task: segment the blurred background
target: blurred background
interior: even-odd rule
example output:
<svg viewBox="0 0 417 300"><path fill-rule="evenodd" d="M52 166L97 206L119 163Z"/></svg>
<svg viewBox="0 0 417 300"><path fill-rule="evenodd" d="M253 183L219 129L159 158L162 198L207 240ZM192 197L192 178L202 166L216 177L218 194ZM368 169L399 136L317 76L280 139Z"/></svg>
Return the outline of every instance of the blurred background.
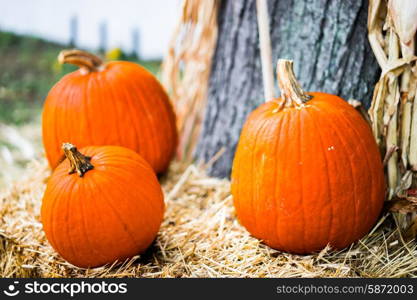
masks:
<svg viewBox="0 0 417 300"><path fill-rule="evenodd" d="M43 102L50 88L66 73L76 69L71 66L60 66L56 60L59 51L65 48L76 47L95 52L110 60L124 59L137 62L157 75L161 61L168 47L172 32L179 17L181 8L181 0L105 0L73 0L69 1L59 0L0 0L1 13L0 18L0 188L4 187L12 180L21 174L21 170L29 161L42 155L40 117Z"/></svg>

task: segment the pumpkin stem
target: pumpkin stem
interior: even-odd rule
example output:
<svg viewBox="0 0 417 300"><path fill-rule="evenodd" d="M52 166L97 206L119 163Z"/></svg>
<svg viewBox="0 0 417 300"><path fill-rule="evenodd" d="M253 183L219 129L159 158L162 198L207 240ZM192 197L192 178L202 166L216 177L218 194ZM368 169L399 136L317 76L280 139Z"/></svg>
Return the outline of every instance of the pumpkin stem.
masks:
<svg viewBox="0 0 417 300"><path fill-rule="evenodd" d="M281 97L283 101L282 105L286 107L301 106L313 97L308 95L301 87L295 76L293 69L293 61L283 59L279 59L277 65L277 75L278 85L281 91Z"/></svg>
<svg viewBox="0 0 417 300"><path fill-rule="evenodd" d="M97 56L88 52L76 49L72 49L70 50L63 50L59 53L58 58L58 62L61 64L73 64L79 66L82 72L86 74L95 71L100 71L103 67L103 60Z"/></svg>
<svg viewBox="0 0 417 300"><path fill-rule="evenodd" d="M94 168L94 166L90 163L91 159L91 157L85 156L79 152L75 146L69 143L63 143L62 148L67 159L69 160L70 164L69 174L72 174L76 172L81 177L83 177L86 172Z"/></svg>

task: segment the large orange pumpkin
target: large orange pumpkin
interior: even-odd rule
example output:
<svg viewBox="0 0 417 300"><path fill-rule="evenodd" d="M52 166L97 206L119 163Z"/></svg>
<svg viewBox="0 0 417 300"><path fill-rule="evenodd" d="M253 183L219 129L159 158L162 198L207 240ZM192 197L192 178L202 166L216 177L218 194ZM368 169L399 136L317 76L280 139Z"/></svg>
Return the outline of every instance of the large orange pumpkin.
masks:
<svg viewBox="0 0 417 300"><path fill-rule="evenodd" d="M152 242L156 236L163 218L164 207L163 194L154 171L147 162L132 150L117 146L94 146L83 148L80 153L72 144L64 144L63 149L67 158L56 168L48 182L43 199L41 211L41 218L46 236L53 247L64 259L79 267L93 267L126 259L144 251Z"/></svg>
<svg viewBox="0 0 417 300"><path fill-rule="evenodd" d="M177 143L177 133L174 113L167 94L154 76L144 68L132 62L118 61L103 63L101 59L89 53L78 50L63 50L59 56L59 62L79 65L80 69L65 76L51 89L45 101L42 119L43 139L46 155L51 167L55 168L63 158L63 153L60 147L62 143L69 140L81 147L93 145L115 145L127 147L137 152L148 161L157 173L165 172L174 153Z"/></svg>
<svg viewBox="0 0 417 300"><path fill-rule="evenodd" d="M367 233L376 221L383 204L385 189L383 169L378 149L369 126L356 110L339 97L319 92L305 93L295 79L291 61L281 60L278 63L278 80L281 91L281 98L266 102L251 113L243 127L234 160L232 172L232 191L237 217L252 235L260 239L273 248L294 253L309 253L322 249L328 244L334 248L344 248Z"/></svg>

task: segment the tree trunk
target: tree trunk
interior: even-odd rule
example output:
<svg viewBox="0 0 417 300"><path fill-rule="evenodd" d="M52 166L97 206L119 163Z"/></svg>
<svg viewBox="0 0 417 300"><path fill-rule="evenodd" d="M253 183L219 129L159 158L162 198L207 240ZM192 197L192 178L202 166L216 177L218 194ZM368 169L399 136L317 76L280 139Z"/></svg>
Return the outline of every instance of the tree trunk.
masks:
<svg viewBox="0 0 417 300"><path fill-rule="evenodd" d="M306 91L320 91L338 95L347 100L354 98L369 106L372 97L373 87L380 73L379 67L375 60L367 39L367 15L368 1L362 0L269 0L268 5L270 22L273 60L285 58L294 60L295 73ZM264 101L255 0L223 0L219 13L219 35L209 83L208 100L203 129L196 153L200 160L208 161L223 148L225 151L209 170L212 176L229 177L234 153L242 125L250 112Z"/></svg>

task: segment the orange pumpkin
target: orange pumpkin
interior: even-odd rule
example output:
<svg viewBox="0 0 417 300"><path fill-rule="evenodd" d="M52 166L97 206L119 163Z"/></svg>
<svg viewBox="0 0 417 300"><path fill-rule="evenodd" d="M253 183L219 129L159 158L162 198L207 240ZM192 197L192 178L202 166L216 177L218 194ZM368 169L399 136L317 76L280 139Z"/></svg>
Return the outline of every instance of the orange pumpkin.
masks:
<svg viewBox="0 0 417 300"><path fill-rule="evenodd" d="M174 113L167 94L154 76L144 68L132 62L118 61L103 63L101 59L89 53L78 50L64 50L59 55L59 62L78 65L80 69L65 76L50 90L45 102L42 118L43 142L47 158L51 167L55 168L63 158L63 153L60 147L62 143L69 140L81 147L93 145L113 145L124 146L137 152L148 161L157 173L165 172L174 153L177 143L177 133Z"/></svg>
<svg viewBox="0 0 417 300"><path fill-rule="evenodd" d="M305 93L295 79L291 61L282 60L278 61L278 81L281 91L281 98L266 102L251 113L243 127L234 160L232 171L232 191L237 217L252 235L260 239L273 248L294 253L308 253L320 250L328 245L340 249L359 239L368 232L378 218L383 204L385 189L383 170L379 151L369 126L357 111L342 99L336 96L319 92Z"/></svg>
<svg viewBox="0 0 417 300"><path fill-rule="evenodd" d="M48 182L42 203L41 218L46 236L52 246L64 259L79 267L93 267L111 263L117 260L121 261L144 251L152 242L156 236L163 218L164 207L163 194L154 171L147 162L132 150L117 146L93 146L82 149L80 153L74 145L65 143L62 148L67 158L56 168Z"/></svg>

